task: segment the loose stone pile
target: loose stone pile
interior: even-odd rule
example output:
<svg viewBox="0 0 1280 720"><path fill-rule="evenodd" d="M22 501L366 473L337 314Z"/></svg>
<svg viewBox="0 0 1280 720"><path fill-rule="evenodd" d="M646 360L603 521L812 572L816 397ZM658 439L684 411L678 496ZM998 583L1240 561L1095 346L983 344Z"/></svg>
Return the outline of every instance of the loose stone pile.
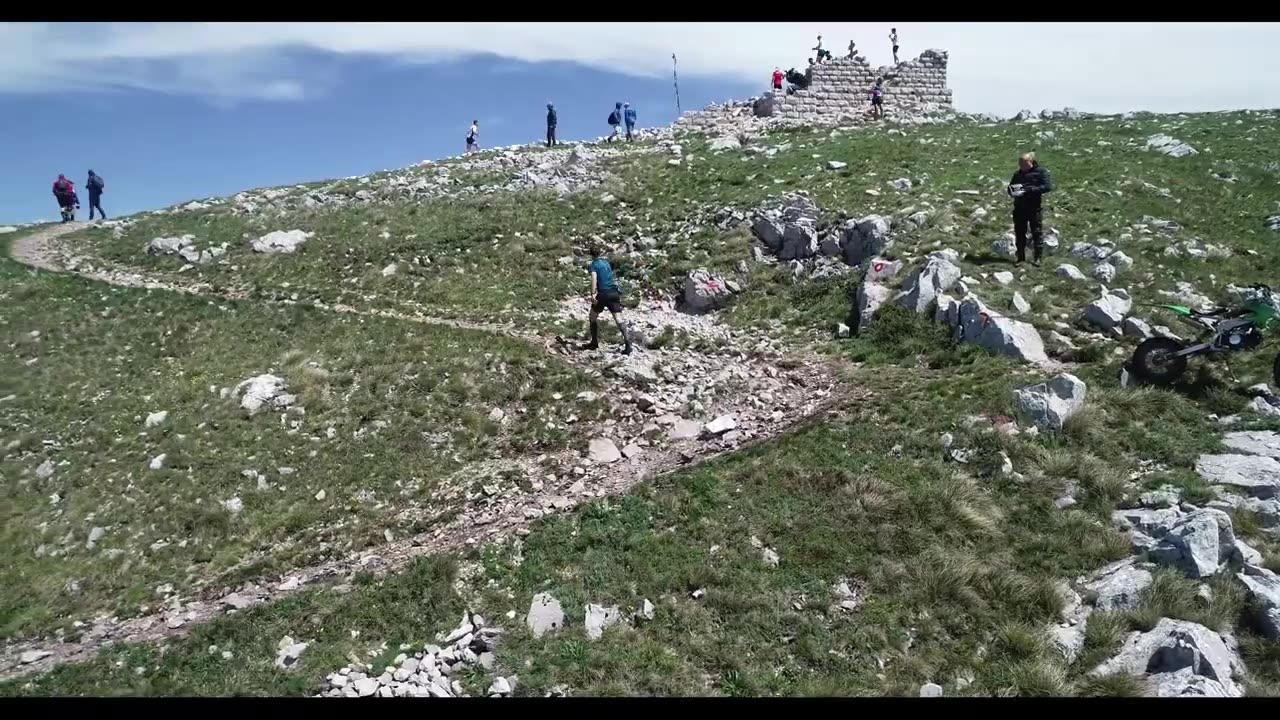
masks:
<svg viewBox="0 0 1280 720"><path fill-rule="evenodd" d="M428 644L411 655L404 651L377 675L376 668L357 663L344 667L326 678L326 687L319 695L329 697L466 697L467 693L458 678L471 668L493 669L495 662L493 651L503 629L485 624L485 618L467 611L457 629L438 638L441 645ZM487 692L490 697L508 696L515 690L517 677L498 677L494 679ZM410 650L412 646L401 646L401 650Z"/></svg>

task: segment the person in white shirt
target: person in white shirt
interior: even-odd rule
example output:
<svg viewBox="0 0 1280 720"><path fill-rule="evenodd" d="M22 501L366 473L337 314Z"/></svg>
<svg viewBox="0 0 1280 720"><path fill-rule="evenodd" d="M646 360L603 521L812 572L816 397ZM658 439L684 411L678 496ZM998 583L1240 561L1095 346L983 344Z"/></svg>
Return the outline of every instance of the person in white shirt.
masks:
<svg viewBox="0 0 1280 720"><path fill-rule="evenodd" d="M468 153L480 150L479 149L478 142L478 120L473 120L466 137L466 147L465 152Z"/></svg>
<svg viewBox="0 0 1280 720"><path fill-rule="evenodd" d="M899 41L896 28L891 28L890 39L891 40L894 63L896 64L900 61L898 59Z"/></svg>

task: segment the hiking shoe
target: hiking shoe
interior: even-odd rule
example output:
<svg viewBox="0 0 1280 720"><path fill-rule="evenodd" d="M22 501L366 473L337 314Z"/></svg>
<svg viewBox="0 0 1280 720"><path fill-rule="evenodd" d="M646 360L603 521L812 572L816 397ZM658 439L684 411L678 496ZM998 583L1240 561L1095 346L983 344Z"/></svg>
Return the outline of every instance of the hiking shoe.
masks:
<svg viewBox="0 0 1280 720"><path fill-rule="evenodd" d="M594 350L598 349L598 342L593 341L581 346L581 350Z"/></svg>
<svg viewBox="0 0 1280 720"><path fill-rule="evenodd" d="M624 346L620 354L626 355L630 355L632 351L632 345L628 344Z"/></svg>

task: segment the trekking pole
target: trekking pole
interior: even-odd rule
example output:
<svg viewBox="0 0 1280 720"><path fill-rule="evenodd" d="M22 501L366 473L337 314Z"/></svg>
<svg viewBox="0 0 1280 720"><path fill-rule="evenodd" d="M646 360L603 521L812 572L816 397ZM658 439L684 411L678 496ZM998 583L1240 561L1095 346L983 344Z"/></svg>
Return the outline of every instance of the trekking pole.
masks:
<svg viewBox="0 0 1280 720"><path fill-rule="evenodd" d="M678 115L682 114L680 103L678 85L677 62L676 54L673 53L672 57L673 63L673 81L675 92L675 96L677 104Z"/></svg>

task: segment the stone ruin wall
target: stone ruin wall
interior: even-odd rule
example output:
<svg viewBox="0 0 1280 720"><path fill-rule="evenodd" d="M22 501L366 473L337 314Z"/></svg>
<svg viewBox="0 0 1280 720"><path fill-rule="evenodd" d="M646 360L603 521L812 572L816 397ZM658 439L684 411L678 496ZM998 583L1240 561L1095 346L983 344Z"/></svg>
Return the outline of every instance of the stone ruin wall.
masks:
<svg viewBox="0 0 1280 720"><path fill-rule="evenodd" d="M877 79L884 77L884 106L887 113L908 109L924 109L931 105L941 109L952 109L952 92L947 87L947 73L948 55L946 51L930 49L925 51L916 59L894 65L874 68L861 55L854 58L834 58L814 67L810 86L789 96L779 93L773 94L772 112L765 108L761 114L788 119L818 120L825 116L844 114L862 114L870 109L869 94Z"/></svg>
<svg viewBox="0 0 1280 720"><path fill-rule="evenodd" d="M790 96L771 92L748 101L733 101L683 113L673 126L677 132L695 132L721 135L773 127L845 125L866 122L870 116L869 93L877 78L885 77L885 115L889 118L907 121L936 113L946 114L953 111L951 90L946 87L947 51L931 50L924 51L917 59L895 65L872 68L865 58L835 58L815 67L811 86Z"/></svg>

